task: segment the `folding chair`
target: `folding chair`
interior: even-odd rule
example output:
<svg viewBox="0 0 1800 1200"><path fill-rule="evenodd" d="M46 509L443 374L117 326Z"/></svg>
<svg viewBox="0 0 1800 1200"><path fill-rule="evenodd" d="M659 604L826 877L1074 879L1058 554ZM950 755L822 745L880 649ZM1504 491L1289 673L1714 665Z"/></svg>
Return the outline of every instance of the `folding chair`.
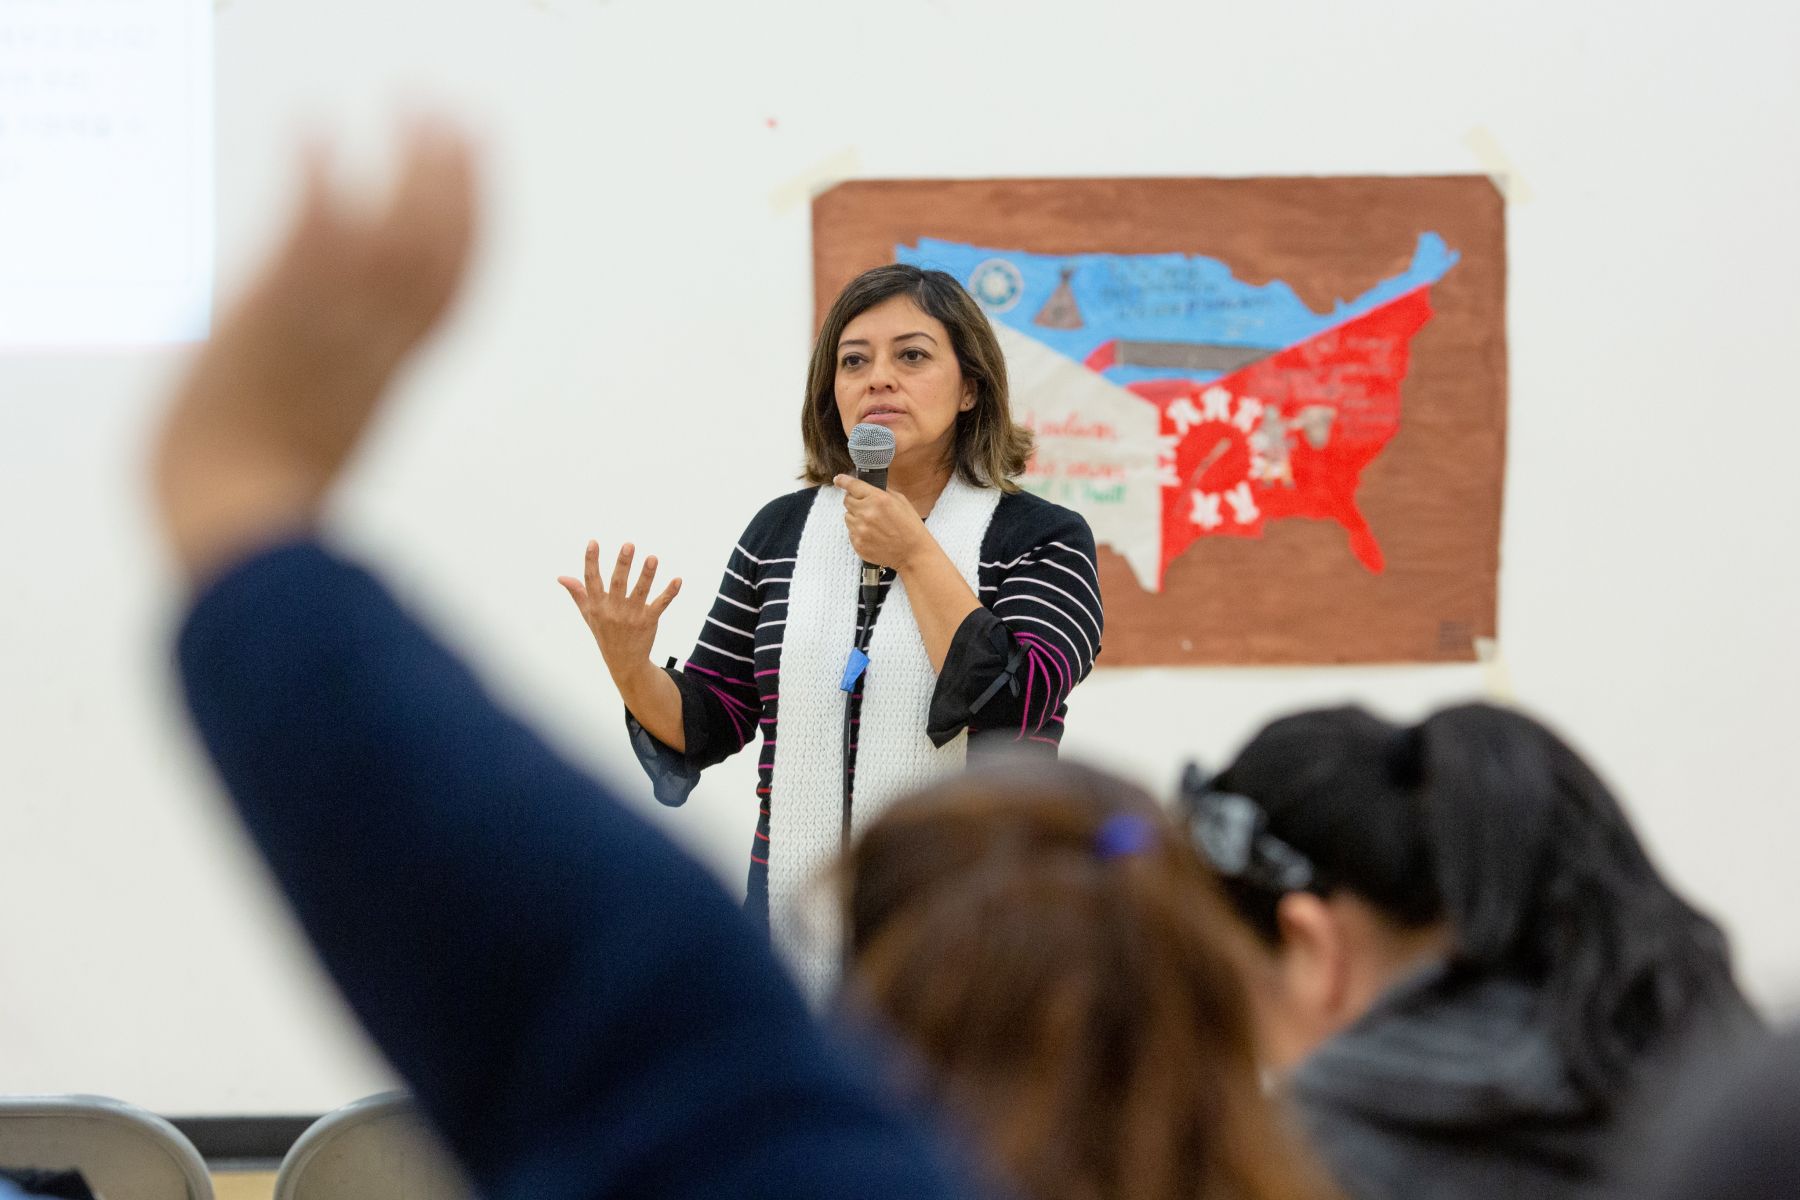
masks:
<svg viewBox="0 0 1800 1200"><path fill-rule="evenodd" d="M473 1200L473 1194L459 1168L417 1112L411 1097L401 1091L371 1096L336 1109L312 1124L292 1146L279 1167L272 1200Z"/></svg>
<svg viewBox="0 0 1800 1200"><path fill-rule="evenodd" d="M109 1200L213 1200L212 1182L203 1160L191 1142L166 1120L137 1107L110 1098L85 1095L0 1095L0 1166L80 1171L93 1191Z"/></svg>

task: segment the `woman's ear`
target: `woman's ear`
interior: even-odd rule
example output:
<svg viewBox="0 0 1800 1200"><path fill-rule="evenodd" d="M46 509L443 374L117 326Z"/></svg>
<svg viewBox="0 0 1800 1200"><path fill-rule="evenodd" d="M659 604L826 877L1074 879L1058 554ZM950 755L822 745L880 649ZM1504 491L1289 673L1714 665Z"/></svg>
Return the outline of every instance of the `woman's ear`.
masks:
<svg viewBox="0 0 1800 1200"><path fill-rule="evenodd" d="M975 407L976 401L975 389L972 383L965 381L963 387L962 395L958 410L964 412L970 411Z"/></svg>
<svg viewBox="0 0 1800 1200"><path fill-rule="evenodd" d="M1325 900L1311 892L1291 892L1282 897L1275 912L1281 940L1281 981L1295 1020L1315 1044L1328 1038L1341 1026L1349 979L1348 943L1337 915Z"/></svg>

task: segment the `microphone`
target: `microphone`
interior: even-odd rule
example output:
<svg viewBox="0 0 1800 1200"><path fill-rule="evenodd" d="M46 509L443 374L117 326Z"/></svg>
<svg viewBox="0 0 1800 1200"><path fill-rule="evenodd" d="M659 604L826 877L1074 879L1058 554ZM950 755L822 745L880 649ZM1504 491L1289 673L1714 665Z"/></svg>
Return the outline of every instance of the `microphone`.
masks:
<svg viewBox="0 0 1800 1200"><path fill-rule="evenodd" d="M848 451L858 479L884 491L887 487L888 468L895 454L895 440L892 430L881 424L865 422L854 427L848 437ZM880 567L865 561L861 564L860 591L864 613L872 615L879 600Z"/></svg>

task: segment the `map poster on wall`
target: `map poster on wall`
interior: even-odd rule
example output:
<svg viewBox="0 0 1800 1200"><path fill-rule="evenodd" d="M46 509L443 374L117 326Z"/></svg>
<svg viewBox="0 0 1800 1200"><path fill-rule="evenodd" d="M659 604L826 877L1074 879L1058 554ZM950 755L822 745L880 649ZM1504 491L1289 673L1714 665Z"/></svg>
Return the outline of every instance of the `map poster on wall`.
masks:
<svg viewBox="0 0 1800 1200"><path fill-rule="evenodd" d="M1500 193L1486 177L1348 178L857 181L836 186L813 201L816 319L857 272L893 260L945 270L961 281L988 313L1007 355L1015 417L1035 430L1038 450L1021 484L1086 516L1099 543L1107 625L1102 666L1467 661L1495 631L1506 395L1504 214Z"/></svg>

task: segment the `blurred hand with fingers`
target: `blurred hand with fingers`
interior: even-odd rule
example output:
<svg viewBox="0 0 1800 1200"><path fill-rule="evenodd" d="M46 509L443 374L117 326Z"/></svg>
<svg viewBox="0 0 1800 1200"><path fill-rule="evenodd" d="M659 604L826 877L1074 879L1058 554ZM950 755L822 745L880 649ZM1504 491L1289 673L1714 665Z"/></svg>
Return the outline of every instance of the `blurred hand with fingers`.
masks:
<svg viewBox="0 0 1800 1200"><path fill-rule="evenodd" d="M463 134L441 123L418 123L406 134L397 180L384 202L359 206L331 185L323 152L309 154L302 204L284 243L226 315L197 358L165 419L153 464L155 489L166 537L188 577L202 581L258 547L305 530L360 439L395 373L448 311L466 271L476 224L476 174L471 147Z"/></svg>

